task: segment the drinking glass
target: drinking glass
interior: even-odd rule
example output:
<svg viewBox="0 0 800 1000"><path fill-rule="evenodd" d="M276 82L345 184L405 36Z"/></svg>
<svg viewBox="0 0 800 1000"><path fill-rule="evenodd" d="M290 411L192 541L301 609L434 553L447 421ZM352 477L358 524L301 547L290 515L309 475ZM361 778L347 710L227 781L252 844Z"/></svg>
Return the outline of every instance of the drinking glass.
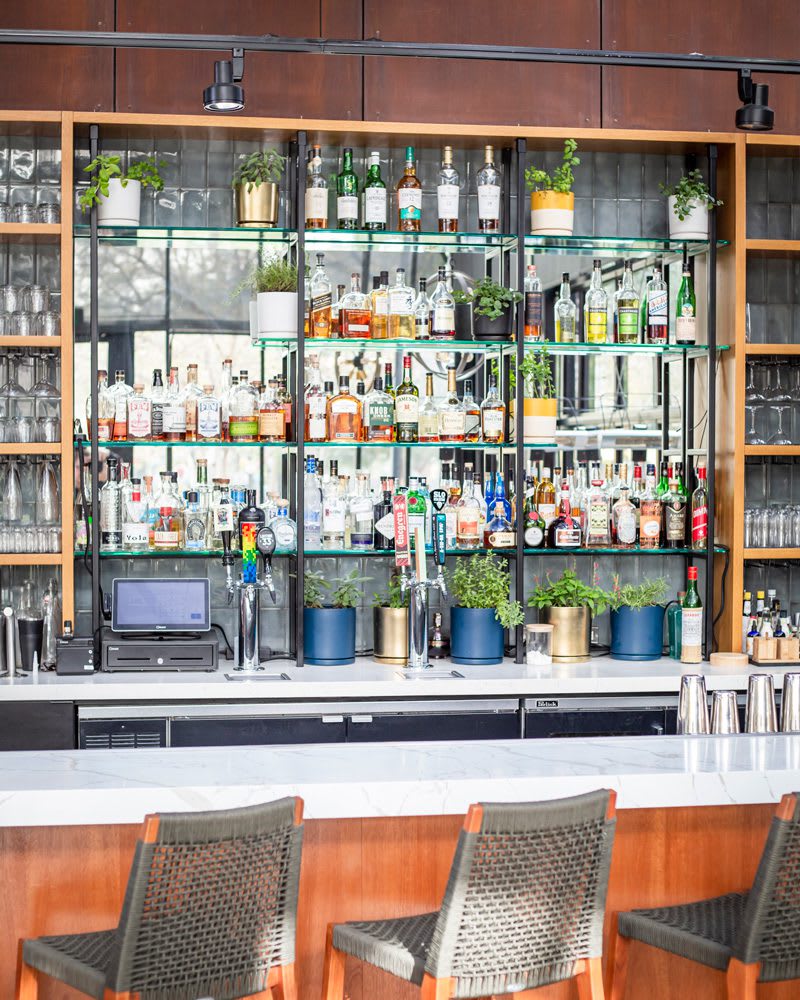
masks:
<svg viewBox="0 0 800 1000"><path fill-rule="evenodd" d="M746 443L750 444L759 445L766 443L758 431L756 425L756 416L762 409L764 398L755 381L755 362L748 362L746 367L747 377L745 388L745 409L749 419L746 435Z"/></svg>
<svg viewBox="0 0 800 1000"><path fill-rule="evenodd" d="M46 311L49 307L49 291L46 286L38 285L29 285L24 288L22 309L34 313L40 313Z"/></svg>
<svg viewBox="0 0 800 1000"><path fill-rule="evenodd" d="M21 521L23 510L23 499L16 458L8 461L2 503L3 520L8 523L17 523ZM17 549L15 544L14 551L23 551Z"/></svg>
<svg viewBox="0 0 800 1000"><path fill-rule="evenodd" d="M36 496L36 519L38 524L43 525L57 523L60 519L60 503L59 498L57 476L51 459L45 459L42 463L38 477Z"/></svg>
<svg viewBox="0 0 800 1000"><path fill-rule="evenodd" d="M39 223L52 224L58 224L60 221L60 206L55 203L43 203L38 206L37 214Z"/></svg>
<svg viewBox="0 0 800 1000"><path fill-rule="evenodd" d="M21 289L17 286L13 284L7 284L0 287L0 295L2 298L2 307L4 312L12 313L21 308Z"/></svg>
<svg viewBox="0 0 800 1000"><path fill-rule="evenodd" d="M35 334L35 317L32 312L25 310L17 310L12 313L11 320L11 331L12 335L25 336L31 336Z"/></svg>
<svg viewBox="0 0 800 1000"><path fill-rule="evenodd" d="M785 508L781 509L773 508L769 513L768 529L769 533L768 543L768 547L777 548L786 547L790 541L790 533L791 519L789 513Z"/></svg>
<svg viewBox="0 0 800 1000"><path fill-rule="evenodd" d="M38 221L38 216L36 206L31 203L24 202L13 206L13 217L12 221L16 223L33 223Z"/></svg>
<svg viewBox="0 0 800 1000"><path fill-rule="evenodd" d="M744 513L744 547L749 548L754 547L753 534L753 530L754 510L751 508L747 508Z"/></svg>
<svg viewBox="0 0 800 1000"><path fill-rule="evenodd" d="M753 511L753 532L752 543L754 548L763 548L768 547L769 541L769 522L770 524L769 510L765 508L761 508Z"/></svg>
<svg viewBox="0 0 800 1000"><path fill-rule="evenodd" d="M36 331L38 335L56 337L60 335L60 313L53 310L47 310L40 313L37 317Z"/></svg>
<svg viewBox="0 0 800 1000"><path fill-rule="evenodd" d="M44 416L36 419L36 440L45 443L55 443L59 441L59 422L57 418Z"/></svg>
<svg viewBox="0 0 800 1000"><path fill-rule="evenodd" d="M11 213L9 205L6 201L0 201L0 223L7 223L11 221Z"/></svg>
<svg viewBox="0 0 800 1000"><path fill-rule="evenodd" d="M13 440L18 443L32 443L34 440L34 422L33 417L25 415L21 415L12 419L13 436Z"/></svg>

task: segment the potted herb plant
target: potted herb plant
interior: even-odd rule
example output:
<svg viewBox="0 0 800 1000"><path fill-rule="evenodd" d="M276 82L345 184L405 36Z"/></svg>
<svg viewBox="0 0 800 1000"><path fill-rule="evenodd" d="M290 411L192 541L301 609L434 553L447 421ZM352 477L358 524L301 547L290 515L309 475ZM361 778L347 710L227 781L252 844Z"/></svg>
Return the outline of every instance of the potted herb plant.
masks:
<svg viewBox="0 0 800 1000"><path fill-rule="evenodd" d="M361 575L354 569L349 575L329 582L320 571L306 571L304 575L304 661L313 665L340 665L355 662L356 607L361 595L360 584L370 579Z"/></svg>
<svg viewBox="0 0 800 1000"><path fill-rule="evenodd" d="M89 185L80 196L79 204L86 211L97 205L98 225L138 226L140 222L141 189L149 187L156 191L163 191L164 183L159 170L166 165L164 161L156 161L155 157L146 157L133 163L123 174L120 156L99 154L83 169L92 175Z"/></svg>
<svg viewBox="0 0 800 1000"><path fill-rule="evenodd" d="M393 573L390 577L384 592L374 594L373 608L374 622L374 657L384 662L405 664L408 659L408 597L402 592L399 575Z"/></svg>
<svg viewBox="0 0 800 1000"><path fill-rule="evenodd" d="M527 604L540 609L540 617L554 626L552 645L552 654L554 662L577 662L586 660L589 656L591 623L592 617L601 614L608 605L608 594L596 585L584 583L573 570L565 569L560 579L537 585Z"/></svg>
<svg viewBox="0 0 800 1000"><path fill-rule="evenodd" d="M255 293L255 316L252 315L253 306L251 302L251 334L255 323L257 336L273 338L297 338L298 280L297 266L285 257L277 255L269 255L261 258L250 274L238 288L237 293L248 287Z"/></svg>
<svg viewBox="0 0 800 1000"><path fill-rule="evenodd" d="M244 227L256 227L273 228L277 226L279 209L279 181L285 169L286 158L273 149L255 151L238 164L232 182L235 193L237 218L237 225Z"/></svg>
<svg viewBox="0 0 800 1000"><path fill-rule="evenodd" d="M610 657L621 660L656 660L662 655L665 608L663 604L668 590L665 579L646 580L638 584L628 583L620 587L616 577L608 599L610 608L611 638Z"/></svg>
<svg viewBox="0 0 800 1000"><path fill-rule="evenodd" d="M519 601L510 599L510 579L507 560L488 552L460 559L451 577L451 589L454 601L451 611L451 656L454 663L471 664L490 664L502 662L504 651L504 630L524 623L524 611Z"/></svg>
<svg viewBox="0 0 800 1000"><path fill-rule="evenodd" d="M551 362L546 346L542 346L526 351L519 369L524 385L523 412L523 434L525 443L544 442L551 442L555 440L557 417L557 399Z"/></svg>
<svg viewBox="0 0 800 1000"><path fill-rule="evenodd" d="M574 179L573 167L580 165L580 159L576 156L577 142L573 138L565 140L562 163L553 170L552 175L542 169L532 166L526 169L525 174L526 183L531 195L531 234L536 235L572 236L574 224L574 194L572 190Z"/></svg>
<svg viewBox="0 0 800 1000"><path fill-rule="evenodd" d="M494 341L509 340L513 329L513 308L522 298L521 294L498 283L487 276L482 278L466 291L457 288L453 293L456 302L471 304L473 313L473 334L476 339Z"/></svg>
<svg viewBox="0 0 800 1000"><path fill-rule="evenodd" d="M660 189L668 200L669 239L681 240L698 239L708 239L709 227L708 213L723 202L712 197L699 168L682 175L677 184L668 186L661 184Z"/></svg>

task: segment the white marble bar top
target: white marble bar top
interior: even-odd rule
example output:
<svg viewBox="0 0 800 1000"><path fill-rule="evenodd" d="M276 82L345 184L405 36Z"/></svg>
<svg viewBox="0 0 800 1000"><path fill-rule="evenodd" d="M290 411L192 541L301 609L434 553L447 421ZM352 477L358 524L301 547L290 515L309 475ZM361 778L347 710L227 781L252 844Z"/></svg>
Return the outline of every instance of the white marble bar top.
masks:
<svg viewBox="0 0 800 1000"><path fill-rule="evenodd" d="M96 702L253 701L278 701L324 699L506 697L678 693L681 675L686 672L704 672L709 690L729 688L745 692L750 672L745 668L682 664L669 658L643 662L624 662L601 656L585 662L541 668L515 664L510 660L495 666L463 666L440 660L432 670L413 671L361 657L351 666L296 668L291 661L276 661L253 680L244 675L232 681L225 676L234 674L230 665L223 665L215 673L102 673L73 677L41 672L35 677L0 679L0 701L71 701L81 704ZM772 668L776 689L781 687L783 670ZM463 676L452 676L453 669Z"/></svg>
<svg viewBox="0 0 800 1000"><path fill-rule="evenodd" d="M29 752L0 754L0 826L42 826L140 823L147 813L161 811L194 811L242 806L297 794L305 800L305 816L310 819L462 814L473 801L539 801L607 787L617 790L620 809L776 803L784 793L800 789L800 735L606 738L455 743L403 743L197 749Z"/></svg>

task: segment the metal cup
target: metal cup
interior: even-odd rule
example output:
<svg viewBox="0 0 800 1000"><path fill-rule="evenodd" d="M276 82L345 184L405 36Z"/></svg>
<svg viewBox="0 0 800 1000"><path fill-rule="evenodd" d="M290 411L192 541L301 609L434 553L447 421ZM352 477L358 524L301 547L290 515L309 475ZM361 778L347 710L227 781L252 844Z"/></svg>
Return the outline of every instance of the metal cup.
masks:
<svg viewBox="0 0 800 1000"><path fill-rule="evenodd" d="M729 690L717 690L712 693L711 730L712 734L732 734L740 732L740 727L736 692Z"/></svg>
<svg viewBox="0 0 800 1000"><path fill-rule="evenodd" d="M781 732L789 732L796 733L800 732L800 673L785 673L783 683L781 718Z"/></svg>
<svg viewBox="0 0 800 1000"><path fill-rule="evenodd" d="M765 673L754 673L749 676L746 710L745 732L750 733L773 733L777 731L777 721L774 692L774 684L772 675Z"/></svg>
<svg viewBox="0 0 800 1000"><path fill-rule="evenodd" d="M698 674L684 674L681 678L677 723L677 731L678 735L708 734L710 729L706 687L704 675Z"/></svg>

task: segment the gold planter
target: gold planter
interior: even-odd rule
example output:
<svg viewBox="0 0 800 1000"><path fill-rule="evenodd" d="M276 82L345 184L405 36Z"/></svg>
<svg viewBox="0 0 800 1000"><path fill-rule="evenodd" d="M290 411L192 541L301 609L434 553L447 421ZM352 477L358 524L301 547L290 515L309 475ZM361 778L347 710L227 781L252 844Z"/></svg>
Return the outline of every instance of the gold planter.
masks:
<svg viewBox="0 0 800 1000"><path fill-rule="evenodd" d="M542 615L545 621L554 626L552 642L552 658L554 662L581 662L589 659L590 641L591 615L587 607L551 607L542 609Z"/></svg>
<svg viewBox="0 0 800 1000"><path fill-rule="evenodd" d="M408 608L401 608L375 607L374 612L374 655L377 660L391 663L406 664L408 657Z"/></svg>
<svg viewBox="0 0 800 1000"><path fill-rule="evenodd" d="M273 228L277 226L279 205L279 189L277 183L265 182L256 187L246 183L236 185L236 200L237 224L242 227Z"/></svg>

